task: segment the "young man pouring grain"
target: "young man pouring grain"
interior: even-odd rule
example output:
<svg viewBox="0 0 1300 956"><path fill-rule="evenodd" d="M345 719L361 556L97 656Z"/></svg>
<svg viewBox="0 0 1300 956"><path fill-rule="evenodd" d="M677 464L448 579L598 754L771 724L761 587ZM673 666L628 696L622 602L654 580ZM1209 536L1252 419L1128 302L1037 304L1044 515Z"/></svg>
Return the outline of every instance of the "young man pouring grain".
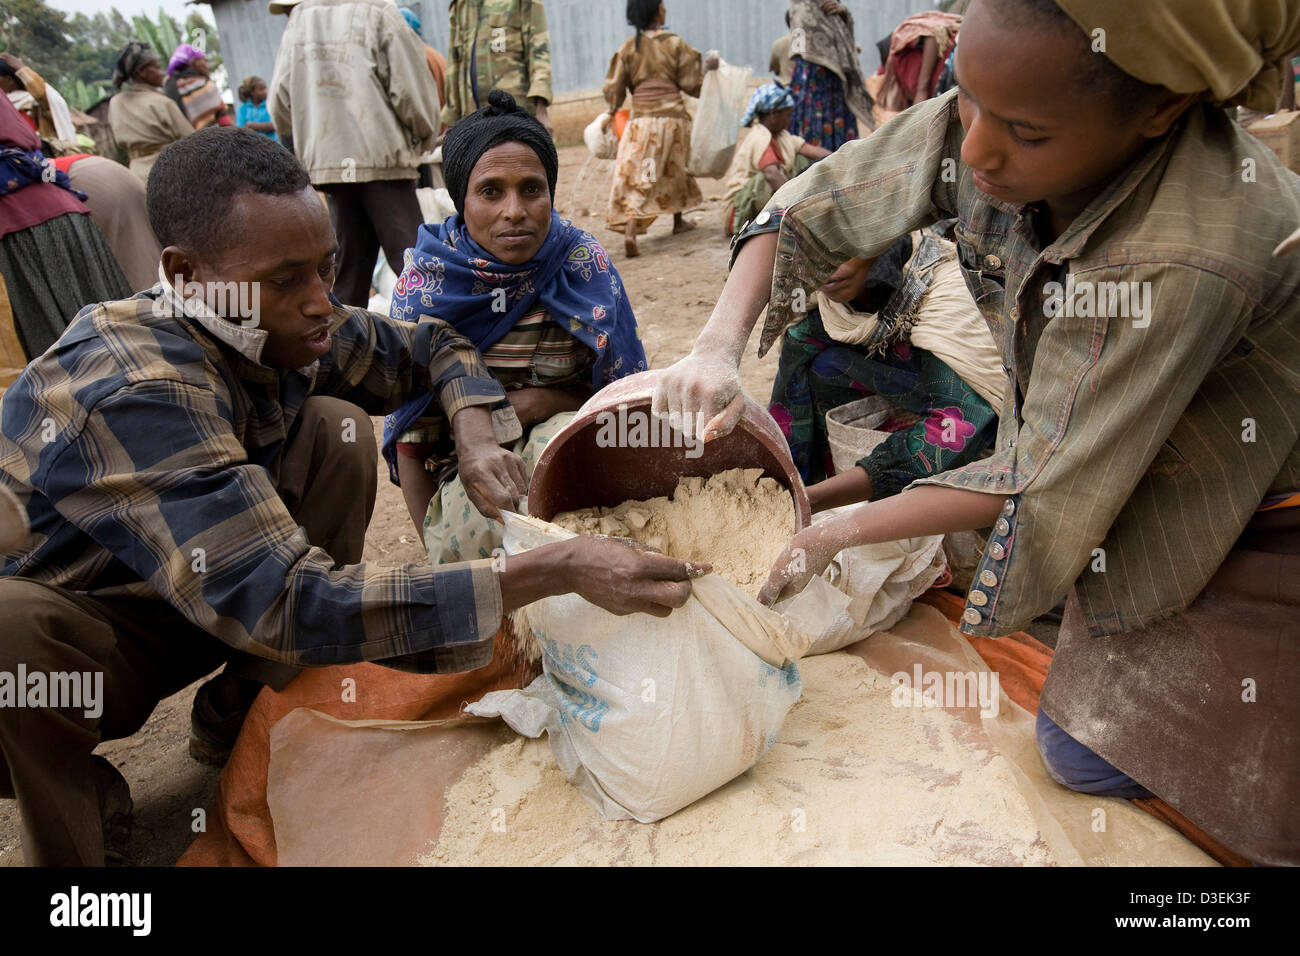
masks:
<svg viewBox="0 0 1300 956"><path fill-rule="evenodd" d="M151 174L148 197L150 220L163 246L159 285L130 299L87 307L6 393L0 417L0 482L22 502L32 533L0 567L0 675L102 674L102 693L96 707L0 706L0 795L18 798L27 863L98 865L122 849L120 826L106 834L101 819L129 815L130 798L120 774L92 751L99 742L129 735L142 726L159 700L229 661L227 672L202 688L194 715L199 748L228 747L260 682L283 684L297 667L371 661L424 673L468 670L488 663L502 613L548 595L573 591L614 613L667 613L690 596L688 563L603 540L577 539L512 557L503 571L486 560L437 567L382 568L359 563L375 493L377 454L368 416L393 412L418 388L434 393L456 436L461 476L473 503L490 516L515 506L523 490L521 461L498 444L519 437L519 422L473 346L438 319L409 324L340 305L331 295L338 244L305 172L288 151L251 130L212 128L164 149Z"/></svg>

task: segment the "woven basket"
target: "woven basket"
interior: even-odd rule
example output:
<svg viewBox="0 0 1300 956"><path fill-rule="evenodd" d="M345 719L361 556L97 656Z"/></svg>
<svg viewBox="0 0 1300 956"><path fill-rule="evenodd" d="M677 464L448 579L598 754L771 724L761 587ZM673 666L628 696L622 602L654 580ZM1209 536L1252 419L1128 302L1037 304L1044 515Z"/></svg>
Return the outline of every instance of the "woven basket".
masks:
<svg viewBox="0 0 1300 956"><path fill-rule="evenodd" d="M884 423L899 411L888 399L877 395L873 395L833 409L826 415L826 427L834 466L837 474L846 472L854 467L857 461L866 456L888 436L888 432L878 430L878 426Z"/></svg>

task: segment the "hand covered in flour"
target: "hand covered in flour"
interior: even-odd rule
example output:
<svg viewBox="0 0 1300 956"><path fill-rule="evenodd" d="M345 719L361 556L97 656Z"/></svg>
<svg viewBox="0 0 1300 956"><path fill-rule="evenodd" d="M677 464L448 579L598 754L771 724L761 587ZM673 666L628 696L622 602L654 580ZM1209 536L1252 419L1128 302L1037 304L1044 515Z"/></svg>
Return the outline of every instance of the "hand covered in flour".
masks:
<svg viewBox="0 0 1300 956"><path fill-rule="evenodd" d="M843 540L843 523L838 516L807 528L797 534L777 559L769 576L758 596L760 603L770 606L782 597L789 597L801 592L812 578L821 575L834 557L850 543Z"/></svg>
<svg viewBox="0 0 1300 956"><path fill-rule="evenodd" d="M687 441L692 441L698 434L705 442L729 434L741 418L744 402L737 364L723 356L694 351L689 355L665 370L659 377L652 400L652 414L660 418L667 418L671 427L682 432Z"/></svg>
<svg viewBox="0 0 1300 956"><path fill-rule="evenodd" d="M522 459L513 452L498 445L488 410L481 406L460 409L452 420L458 463L458 472L467 495L478 511L486 517L500 520L502 510L517 510L518 500L526 491L527 484Z"/></svg>
<svg viewBox="0 0 1300 956"><path fill-rule="evenodd" d="M711 565L686 561L658 553L638 543L620 539L580 536L565 543L571 548L561 567L569 589L591 603L615 614L646 613L665 618L674 609L685 604L691 593L690 580L710 572Z"/></svg>

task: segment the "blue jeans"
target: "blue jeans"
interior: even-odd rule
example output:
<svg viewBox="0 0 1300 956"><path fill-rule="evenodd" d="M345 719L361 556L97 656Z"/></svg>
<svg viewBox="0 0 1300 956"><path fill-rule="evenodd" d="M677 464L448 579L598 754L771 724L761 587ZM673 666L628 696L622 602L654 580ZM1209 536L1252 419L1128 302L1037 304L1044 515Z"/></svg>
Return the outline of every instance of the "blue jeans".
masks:
<svg viewBox="0 0 1300 956"><path fill-rule="evenodd" d="M1041 710L1037 713L1036 734L1039 751L1049 775L1058 783L1073 790L1098 796L1118 797L1128 799L1153 797L1151 792L1072 737Z"/></svg>

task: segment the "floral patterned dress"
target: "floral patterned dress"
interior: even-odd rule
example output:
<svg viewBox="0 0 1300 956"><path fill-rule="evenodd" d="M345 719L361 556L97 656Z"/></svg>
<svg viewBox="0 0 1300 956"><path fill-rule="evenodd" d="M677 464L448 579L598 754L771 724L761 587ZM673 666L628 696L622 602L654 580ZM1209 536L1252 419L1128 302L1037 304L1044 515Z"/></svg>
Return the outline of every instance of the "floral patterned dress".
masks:
<svg viewBox="0 0 1300 956"><path fill-rule="evenodd" d="M842 80L833 71L795 55L793 76L789 88L796 104L788 128L791 133L802 138L808 143L833 151L846 142L859 138L858 122L849 107L844 93Z"/></svg>
<svg viewBox="0 0 1300 956"><path fill-rule="evenodd" d="M820 311L813 309L805 320L791 327L784 336L769 411L787 438L795 465L806 483L818 482L834 474L825 419L830 410L874 394L888 399L899 411L878 429L892 433L859 462L871 478L874 499L897 494L914 481L975 461L996 440L997 412L961 375L936 355L901 338L881 349L838 342L825 329ZM878 314L908 297L896 294L903 284L911 247L905 238L879 257L867 283L867 309ZM926 305L923 297L912 314L892 317L900 329L909 328Z"/></svg>

